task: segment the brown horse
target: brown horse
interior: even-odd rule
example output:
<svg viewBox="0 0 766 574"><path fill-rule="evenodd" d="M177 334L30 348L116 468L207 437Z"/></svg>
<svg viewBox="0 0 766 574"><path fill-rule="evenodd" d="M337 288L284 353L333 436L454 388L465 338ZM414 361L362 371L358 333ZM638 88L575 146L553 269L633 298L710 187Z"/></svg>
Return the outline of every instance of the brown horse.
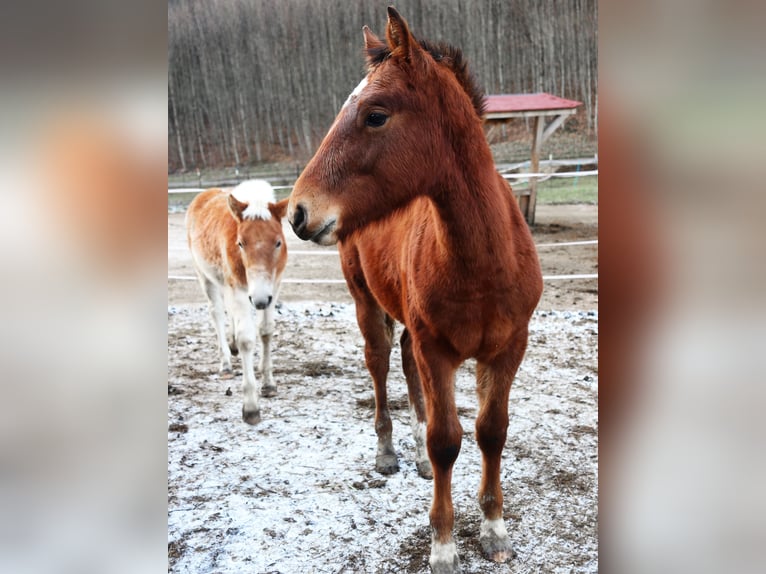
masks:
<svg viewBox="0 0 766 574"><path fill-rule="evenodd" d="M377 469L383 473L398 470L385 391L395 319L406 326L401 337L403 364L416 431L427 423L426 442L435 484L430 519L432 530L431 565L433 572L457 572L460 566L452 532L454 513L451 496L451 470L459 452L463 434L454 399L454 377L458 366L469 358L476 358L479 411L476 421L476 437L483 456L483 473L478 496L483 515L479 537L487 557L502 563L514 554L503 520L503 498L500 482L500 460L507 433L509 390L526 348L529 320L542 292L541 272L531 235L507 183L497 173L482 128L483 100L458 49L416 41L399 13L389 7L386 44L364 27L368 74L349 97L318 150L295 185L288 205L288 218L298 237L325 245L338 242L345 277L356 304L358 322L365 340L365 359L375 385L378 444ZM430 475L427 461L419 462L420 474Z"/></svg>
<svg viewBox="0 0 766 574"><path fill-rule="evenodd" d="M278 391L273 380L270 346L274 327L274 309L287 259L287 250L281 222L287 207L287 199L276 203L271 185L262 179L242 182L229 193L216 188L198 194L187 209L186 221L188 242L199 281L209 302L211 316L218 339L222 372L231 373L231 355L241 353L244 391L243 418L249 425L260 422L259 395L272 396ZM259 315L259 331L262 347L259 369L262 377L262 385L255 379L253 361L256 334L254 316ZM226 333L224 310L229 314L229 327Z"/></svg>

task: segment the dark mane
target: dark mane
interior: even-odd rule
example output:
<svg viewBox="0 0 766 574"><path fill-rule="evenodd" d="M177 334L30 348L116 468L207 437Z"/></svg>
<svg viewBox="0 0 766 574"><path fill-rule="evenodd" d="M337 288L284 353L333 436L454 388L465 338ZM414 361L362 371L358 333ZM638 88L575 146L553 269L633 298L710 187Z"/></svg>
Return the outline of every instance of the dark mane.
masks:
<svg viewBox="0 0 766 574"><path fill-rule="evenodd" d="M483 116L485 107L485 101L483 89L478 84L470 69L460 49L443 42L434 43L426 40L420 40L419 43L423 49L427 51L436 62L450 69L470 99L476 112L479 117ZM381 46L367 50L368 63L371 68L380 64L390 56L391 52L389 47L382 45Z"/></svg>

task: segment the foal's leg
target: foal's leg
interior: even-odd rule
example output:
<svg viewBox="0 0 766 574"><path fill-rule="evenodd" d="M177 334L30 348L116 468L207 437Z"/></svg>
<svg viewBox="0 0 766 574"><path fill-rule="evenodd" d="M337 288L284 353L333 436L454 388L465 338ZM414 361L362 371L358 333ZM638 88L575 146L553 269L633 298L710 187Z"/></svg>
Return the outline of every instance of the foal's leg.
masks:
<svg viewBox="0 0 766 574"><path fill-rule="evenodd" d="M393 341L394 321L380 307L368 287L365 276L360 264L359 255L354 246L340 244L341 266L356 307L357 321L365 341L365 361L373 381L376 407L375 428L378 439L376 462L376 470L384 474L392 474L399 470L398 462L392 442L392 424L388 407L386 383L389 370L389 359Z"/></svg>
<svg viewBox="0 0 766 574"><path fill-rule="evenodd" d="M232 299L232 315L235 327L236 344L241 355L243 376L243 392L244 396L243 407L243 420L249 424L257 424L261 419L259 402L260 384L254 374L255 323L253 315L253 308L245 291L235 293Z"/></svg>
<svg viewBox="0 0 766 574"><path fill-rule="evenodd" d="M211 319L215 329L218 342L220 358L220 371L223 373L231 373L232 369L231 358L231 351L226 339L226 320L224 308L223 292L220 286L203 275L202 273L198 272L200 283L209 302L209 308Z"/></svg>
<svg viewBox="0 0 766 574"><path fill-rule="evenodd" d="M236 356L239 354L239 350L236 344L236 339L233 320L229 320L227 327L227 341L231 356Z"/></svg>
<svg viewBox="0 0 766 574"><path fill-rule="evenodd" d="M262 311L258 311L259 319L259 333L262 346L262 350L258 370L261 375L262 385L261 395L265 397L274 397L277 393L277 388L276 384L273 380L272 370L271 349L271 339L275 328L274 313L274 304L272 303Z"/></svg>
<svg viewBox="0 0 766 574"><path fill-rule="evenodd" d="M432 543L429 563L434 574L451 574L461 571L456 545L452 536L454 521L454 511L451 494L452 468L460 450L463 432L458 417L454 394L454 375L459 363L431 346L422 345L413 339L413 349L423 387L427 410L427 445L429 457L433 468L434 482L434 490L432 506L429 517L432 529Z"/></svg>
<svg viewBox="0 0 766 574"><path fill-rule="evenodd" d="M489 363L477 362L477 391L479 399L479 411L476 421L476 437L483 456L482 478L479 490L479 503L484 515L480 529L480 539L485 555L490 559L497 562L505 562L515 554L503 520L503 497L500 481L500 466L502 451L507 437L508 417L508 399L510 388L525 351L527 339L527 331L518 334L505 354Z"/></svg>
<svg viewBox="0 0 766 574"><path fill-rule="evenodd" d="M358 324L365 340L365 357L366 365L373 380L376 412L375 419L375 428L378 439L376 459L376 470L383 474L391 474L399 471L399 467L397 458L392 442L392 423L387 402L387 377L389 370L389 361L393 340L394 321L375 302L364 303L357 299L356 304Z"/></svg>
<svg viewBox="0 0 766 574"><path fill-rule="evenodd" d="M233 317L233 291L228 287L223 290L225 307L229 312L229 320L227 324L227 341L231 356L236 356L240 353L236 343L235 324Z"/></svg>
<svg viewBox="0 0 766 574"><path fill-rule="evenodd" d="M418 473L421 477L429 479L433 478L433 472L426 448L426 432L427 422L425 405L421 383L412 350L412 343L409 331L405 328L400 339L403 369L407 383L410 412L410 417L415 443L415 457Z"/></svg>

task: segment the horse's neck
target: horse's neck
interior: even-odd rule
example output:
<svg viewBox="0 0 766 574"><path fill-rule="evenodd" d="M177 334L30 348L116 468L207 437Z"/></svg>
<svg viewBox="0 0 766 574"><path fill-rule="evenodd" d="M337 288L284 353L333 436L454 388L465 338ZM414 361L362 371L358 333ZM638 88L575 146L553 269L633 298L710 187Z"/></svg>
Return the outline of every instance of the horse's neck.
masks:
<svg viewBox="0 0 766 574"><path fill-rule="evenodd" d="M507 197L511 193L501 185L493 166L483 169L479 177L452 178L449 185L444 185L431 197L433 208L433 216L437 240L443 247L446 255L451 259L466 262L479 268L487 258L494 259L497 253L507 251L512 242L513 225Z"/></svg>

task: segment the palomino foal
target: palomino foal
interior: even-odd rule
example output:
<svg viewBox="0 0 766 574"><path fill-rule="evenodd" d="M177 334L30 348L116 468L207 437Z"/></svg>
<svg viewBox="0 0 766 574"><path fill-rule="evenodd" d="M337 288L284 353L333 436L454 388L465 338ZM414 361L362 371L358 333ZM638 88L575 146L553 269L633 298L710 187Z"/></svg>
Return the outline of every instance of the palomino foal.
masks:
<svg viewBox="0 0 766 574"><path fill-rule="evenodd" d="M514 554L503 519L503 498L500 482L500 460L507 433L509 390L526 348L529 320L542 292L541 272L531 235L507 183L497 174L482 128L483 94L477 89L458 49L416 41L398 12L389 7L386 43L364 28L368 75L348 98L318 150L298 180L290 197L288 219L299 237L325 245L338 242L345 279L356 304L358 322L365 340L365 359L375 387L378 446L377 469L389 473L398 468L391 438L391 421L386 401L386 381L395 320L403 323L402 357L416 433L427 420L426 443L435 483L430 519L432 528L431 567L434 572L459 572L458 554L452 535L454 513L451 495L452 468L459 452L463 434L454 399L454 375L461 362L476 357L479 407L475 434L484 461L478 497L483 514L479 539L488 558L502 563ZM422 475L431 474L426 462L418 465Z"/></svg>
<svg viewBox="0 0 766 574"><path fill-rule="evenodd" d="M259 394L268 397L276 394L276 385L273 380L270 347L274 324L274 308L287 258L287 250L281 222L287 208L287 200L275 202L273 190L267 181L251 180L240 184L229 193L216 189L201 192L191 203L186 215L187 237L197 275L209 302L211 316L219 341L222 372L232 372L231 355L241 354L244 392L243 420L251 425L260 422ZM263 382L262 389L254 374L253 362L256 328L253 307L259 317L258 326L262 347L259 368ZM224 309L229 313L229 326L226 332Z"/></svg>

